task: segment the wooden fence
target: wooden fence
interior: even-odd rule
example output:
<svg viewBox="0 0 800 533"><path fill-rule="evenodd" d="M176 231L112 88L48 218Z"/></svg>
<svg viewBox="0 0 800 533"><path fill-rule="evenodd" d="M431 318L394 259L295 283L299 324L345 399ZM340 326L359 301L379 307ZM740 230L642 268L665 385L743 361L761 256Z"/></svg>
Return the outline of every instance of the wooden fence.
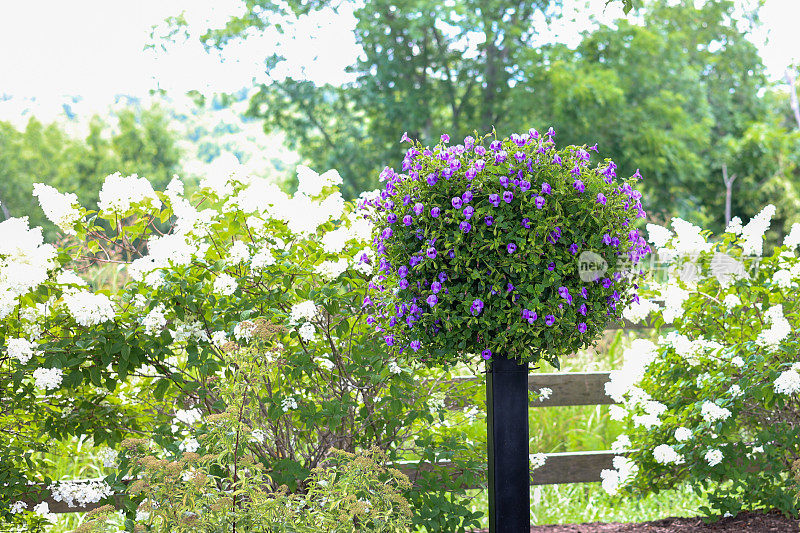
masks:
<svg viewBox="0 0 800 533"><path fill-rule="evenodd" d="M528 390L538 393L541 388L550 388L552 392L548 399L533 399L528 406L534 408L543 408L561 406L607 405L615 403L605 392L605 384L610 380L610 372L568 372L564 373L542 373L528 375ZM600 472L604 469L613 469L612 462L614 456L620 454L605 450L553 453L545 454L545 463L531 472L530 485L544 485L595 482L601 482ZM68 507L64 502L56 502L51 497L47 499L51 513L62 513L85 512L101 506L96 503L83 506ZM419 467L416 462L405 462L396 466L413 480ZM612 325L607 329L623 329L627 330L650 329L647 325L634 325L627 322L624 326ZM485 379L481 376L456 378L455 383L473 382ZM450 466L446 461L435 465L446 470ZM36 503L40 500L30 499L29 506ZM459 472L452 471L452 476L458 476ZM475 486L463 488L474 489L481 487Z"/></svg>

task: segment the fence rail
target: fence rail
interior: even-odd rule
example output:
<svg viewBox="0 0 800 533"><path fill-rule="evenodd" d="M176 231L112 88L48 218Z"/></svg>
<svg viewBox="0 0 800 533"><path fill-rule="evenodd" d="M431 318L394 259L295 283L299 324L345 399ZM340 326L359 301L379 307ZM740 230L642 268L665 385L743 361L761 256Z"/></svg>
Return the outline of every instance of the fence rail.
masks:
<svg viewBox="0 0 800 533"><path fill-rule="evenodd" d="M532 398L529 406L538 408L564 406L606 405L615 403L605 392L605 384L610 380L610 372L570 372L566 373L542 373L528 375L528 390L537 393L543 388L549 388L552 392L547 399ZM530 472L530 485L544 485L595 482L601 482L600 472L604 469L611 469L613 457L618 454L606 450L553 453L545 454L545 463ZM41 501L47 501L52 513L64 513L85 512L100 507L98 503L70 507L64 502L55 501L50 497L43 499L34 497L39 487L32 486L28 492L29 498L22 498L30 507ZM451 478L456 478L462 474L451 468L451 462L441 462L434 465L406 461L396 466L413 480L418 469L443 468ZM622 324L610 324L607 330L640 330L653 329L650 324L634 324L626 321ZM484 377L480 376L454 378L453 382L457 384L483 381ZM115 499L119 507L122 495L116 495ZM480 486L465 486L464 489L476 489ZM91 480L74 480L78 482Z"/></svg>

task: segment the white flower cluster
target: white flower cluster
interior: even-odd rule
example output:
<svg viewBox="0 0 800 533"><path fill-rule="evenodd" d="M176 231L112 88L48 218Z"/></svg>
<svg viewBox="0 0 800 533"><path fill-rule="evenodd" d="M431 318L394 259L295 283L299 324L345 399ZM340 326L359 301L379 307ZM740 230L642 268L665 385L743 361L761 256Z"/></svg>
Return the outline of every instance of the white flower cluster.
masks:
<svg viewBox="0 0 800 533"><path fill-rule="evenodd" d="M727 294L723 300L723 305L730 311L741 305L741 301L739 297L735 294Z"/></svg>
<svg viewBox="0 0 800 533"><path fill-rule="evenodd" d="M18 360L22 364L26 364L33 356L40 355L40 351L35 350L36 344L32 343L25 339L21 338L8 338L6 341L8 355Z"/></svg>
<svg viewBox="0 0 800 533"><path fill-rule="evenodd" d="M721 252L716 252L711 260L710 271L720 284L724 288L728 287L734 280L742 278L747 278L748 276L744 263L729 255Z"/></svg>
<svg viewBox="0 0 800 533"><path fill-rule="evenodd" d="M704 420L709 423L728 419L732 415L731 411L726 408L719 406L713 402L706 400L701 407L701 415Z"/></svg>
<svg viewBox="0 0 800 533"><path fill-rule="evenodd" d="M343 180L336 169L329 170L320 175L311 169L303 165L297 167L298 187L298 192L311 197L317 196L322 192L323 188L342 184Z"/></svg>
<svg viewBox="0 0 800 533"><path fill-rule="evenodd" d="M236 279L229 275L222 272L215 280L213 286L213 292L228 296L232 295L236 290L238 286Z"/></svg>
<svg viewBox="0 0 800 533"><path fill-rule="evenodd" d="M309 322L305 322L300 326L299 330L299 334L301 338L304 342L310 342L314 340L316 333L316 329L314 325Z"/></svg>
<svg viewBox="0 0 800 533"><path fill-rule="evenodd" d="M545 387L544 388L540 388L538 392L538 402L542 402L550 398L553 392L551 388Z"/></svg>
<svg viewBox="0 0 800 533"><path fill-rule="evenodd" d="M158 305L147 314L142 321L142 326L143 324L145 334L150 335L157 335L161 333L162 329L166 326L167 320L165 316L165 309L163 305Z"/></svg>
<svg viewBox="0 0 800 533"><path fill-rule="evenodd" d="M709 465L709 466L713 467L721 463L723 459L723 453L718 449L709 449L704 456L705 459Z"/></svg>
<svg viewBox="0 0 800 533"><path fill-rule="evenodd" d="M250 264L251 268L256 269L262 269L266 267L274 265L276 261L274 256L271 250L268 246L265 246L255 254L252 256Z"/></svg>
<svg viewBox="0 0 800 533"><path fill-rule="evenodd" d="M225 331L215 331L211 337L211 341L215 346L220 347L224 345L228 342L227 335Z"/></svg>
<svg viewBox="0 0 800 533"><path fill-rule="evenodd" d="M741 235L743 239L742 248L745 255L761 255L763 246L763 238L765 231L770 228L771 218L774 216L776 209L774 205L770 204L765 207L744 226L741 231Z"/></svg>
<svg viewBox="0 0 800 533"><path fill-rule="evenodd" d="M112 468L117 466L117 459L118 455L116 451L110 448L102 448L98 453L98 458L101 460L103 467Z"/></svg>
<svg viewBox="0 0 800 533"><path fill-rule="evenodd" d="M228 250L227 264L232 265L237 265L246 262L250 260L250 251L246 243L242 241L236 241Z"/></svg>
<svg viewBox="0 0 800 533"><path fill-rule="evenodd" d="M252 431L251 436L251 441L253 442L260 443L264 443L266 439L266 434L263 430L259 429L256 429Z"/></svg>
<svg viewBox="0 0 800 533"><path fill-rule="evenodd" d="M161 207L161 202L156 195L154 190L148 180L135 174L130 176L123 176L118 172L106 177L99 193L98 209L108 214L125 215L135 205L144 205L156 209Z"/></svg>
<svg viewBox="0 0 800 533"><path fill-rule="evenodd" d="M245 320L238 323L234 328L234 336L237 340L246 342L250 340L252 337L256 327L255 323L249 320Z"/></svg>
<svg viewBox="0 0 800 533"><path fill-rule="evenodd" d="M774 382L773 386L776 393L780 394L791 395L796 394L800 392L800 363L794 363L790 369L782 372Z"/></svg>
<svg viewBox="0 0 800 533"><path fill-rule="evenodd" d="M388 369L391 374L395 374L396 375L402 373L402 368L395 361L391 361L388 366Z"/></svg>
<svg viewBox="0 0 800 533"><path fill-rule="evenodd" d="M646 226L646 230L648 234L648 240L658 249L665 247L672 238L673 234L669 229L659 225L648 223Z"/></svg>
<svg viewBox="0 0 800 533"><path fill-rule="evenodd" d="M791 325L784 316L782 305L779 304L771 307L764 314L767 321L771 324L769 328L762 330L759 334L755 343L770 350L776 350L782 341L787 338L792 331Z"/></svg>
<svg viewBox="0 0 800 533"><path fill-rule="evenodd" d="M200 446L198 441L194 438L187 438L179 444L179 450L186 453L196 453Z"/></svg>
<svg viewBox="0 0 800 533"><path fill-rule="evenodd" d="M33 371L33 377L37 388L49 390L58 388L61 384L63 377L63 371L59 368L38 368Z"/></svg>
<svg viewBox="0 0 800 533"><path fill-rule="evenodd" d="M609 381L605 385L606 394L619 404L625 402L625 397L642 378L648 365L653 361L657 353L657 346L649 340L643 339L635 339L629 348L623 352L623 364L620 370L611 372Z"/></svg>
<svg viewBox="0 0 800 533"><path fill-rule="evenodd" d="M62 481L52 483L49 488L55 501L62 501L66 503L68 507L81 507L91 503L96 503L105 498L111 496L113 492L110 486L104 480L93 480L89 481Z"/></svg>
<svg viewBox="0 0 800 533"><path fill-rule="evenodd" d="M70 313L75 319L77 323L83 326L92 326L109 321L113 321L115 315L112 303L107 295L85 291L69 293L63 296L64 301Z"/></svg>
<svg viewBox="0 0 800 533"><path fill-rule="evenodd" d="M307 301L300 302L292 306L290 314L290 319L296 323L302 320L312 320L317 314L317 306L312 300L305 300Z"/></svg>
<svg viewBox="0 0 800 533"><path fill-rule="evenodd" d="M203 328L203 324L196 320L188 320L184 321L179 321L174 324L175 328L169 330L174 342L181 342L194 339L208 342L209 338L206 332Z"/></svg>
<svg viewBox="0 0 800 533"><path fill-rule="evenodd" d="M676 451L673 447L666 444L662 444L653 449L653 455L656 462L663 464L681 464L685 462L684 457Z"/></svg>
<svg viewBox="0 0 800 533"><path fill-rule="evenodd" d="M26 510L28 506L26 502L20 501L15 501L11 506L9 510L11 514L17 514L21 513L25 510Z"/></svg>
<svg viewBox="0 0 800 533"><path fill-rule="evenodd" d="M601 485L604 490L612 496L618 494L619 488L627 483L631 478L635 476L638 470L638 466L631 460L623 456L615 456L612 462L614 469L603 469L601 472Z"/></svg>
<svg viewBox="0 0 800 533"><path fill-rule="evenodd" d="M632 302L628 307L624 309L622 314L625 319L633 323L639 323L646 319L652 312L656 312L659 310L659 306L653 302L645 298L639 298L639 302Z"/></svg>
<svg viewBox="0 0 800 533"><path fill-rule="evenodd" d="M693 434L689 428L683 427L677 427L674 434L676 440L679 442L684 442L692 438Z"/></svg>
<svg viewBox="0 0 800 533"><path fill-rule="evenodd" d="M611 451L615 453L621 453L626 451L630 449L631 445L631 441L629 436L624 434L620 434L611 445Z"/></svg>
<svg viewBox="0 0 800 533"><path fill-rule="evenodd" d="M5 318L17 306L17 298L35 289L48 279L49 271L56 267L57 250L51 244L44 244L41 228L29 228L28 217L21 218L10 218L0 222L0 299L0 319Z"/></svg>
<svg viewBox="0 0 800 533"><path fill-rule="evenodd" d="M202 419L202 415L201 411L197 408L194 408L186 410L181 409L176 411L174 416L177 421L183 423L187 425L193 425L198 422Z"/></svg>
<svg viewBox="0 0 800 533"><path fill-rule="evenodd" d="M783 245L787 247L791 250L795 250L800 242L800 223L794 223L791 227L790 232L784 237Z"/></svg>
<svg viewBox="0 0 800 533"><path fill-rule="evenodd" d="M529 455L530 466L530 470L532 471L542 467L546 462L547 456L543 453L538 453Z"/></svg>
<svg viewBox="0 0 800 533"><path fill-rule="evenodd" d="M321 276L324 281L331 281L337 278L346 271L349 265L347 259L342 258L337 261L325 261L314 268L315 272Z"/></svg>
<svg viewBox="0 0 800 533"><path fill-rule="evenodd" d="M294 397L286 397L281 402L282 411L287 412L290 410L296 410L298 407L298 403Z"/></svg>
<svg viewBox="0 0 800 533"><path fill-rule="evenodd" d="M54 187L40 183L33 184L33 196L38 197L39 203L47 218L66 234L75 235L74 225L81 217L77 195L73 193L59 193Z"/></svg>

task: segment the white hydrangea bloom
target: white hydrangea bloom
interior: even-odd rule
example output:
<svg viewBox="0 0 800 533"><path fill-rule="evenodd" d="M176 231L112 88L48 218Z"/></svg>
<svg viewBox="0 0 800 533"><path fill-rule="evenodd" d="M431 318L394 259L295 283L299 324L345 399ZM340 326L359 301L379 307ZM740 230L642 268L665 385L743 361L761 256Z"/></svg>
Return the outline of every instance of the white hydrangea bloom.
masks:
<svg viewBox="0 0 800 533"><path fill-rule="evenodd" d="M130 176L123 176L118 172L106 177L99 194L98 208L104 212L119 215L124 215L135 205L145 205L155 209L160 208L162 204L148 180L135 174Z"/></svg>
<svg viewBox="0 0 800 533"><path fill-rule="evenodd" d="M786 289L797 286L797 284L792 280L793 276L791 271L786 269L782 269L777 271L773 275L772 282L781 288Z"/></svg>
<svg viewBox="0 0 800 533"><path fill-rule="evenodd" d="M103 467L112 468L117 466L117 461L118 455L116 451L110 448L102 448L98 453L98 458L101 460Z"/></svg>
<svg viewBox="0 0 800 533"><path fill-rule="evenodd" d="M306 322L299 328L299 334L302 339L306 342L310 342L314 340L316 333L316 329L314 325L310 322Z"/></svg>
<svg viewBox="0 0 800 533"><path fill-rule="evenodd" d="M347 259L340 259L337 261L325 261L314 268L315 272L321 276L326 281L331 281L337 278L346 271L349 265Z"/></svg>
<svg viewBox="0 0 800 533"><path fill-rule="evenodd" d="M538 392L538 399L541 403L542 402L550 398L553 392L552 388L544 387L544 388L540 388Z"/></svg>
<svg viewBox="0 0 800 533"><path fill-rule="evenodd" d="M298 322L303 319L307 320L311 320L317 315L317 306L312 300L305 300L307 301L300 302L292 306L290 314L290 317L293 322Z"/></svg>
<svg viewBox="0 0 800 533"><path fill-rule="evenodd" d="M46 516L50 515L49 504L45 501L43 501L33 507L33 512L41 516L48 517Z"/></svg>
<svg viewBox="0 0 800 533"><path fill-rule="evenodd" d="M266 267L274 265L276 261L274 256L269 248L270 247L265 246L255 254L252 257L250 265L254 269L262 269Z"/></svg>
<svg viewBox="0 0 800 533"><path fill-rule="evenodd" d="M251 441L253 442L260 443L264 443L266 439L266 434L263 430L259 429L256 429L252 431L251 436Z"/></svg>
<svg viewBox="0 0 800 533"><path fill-rule="evenodd" d="M49 390L58 388L61 384L63 377L63 371L59 368L36 368L33 373L33 377L35 382L35 386L40 389Z"/></svg>
<svg viewBox="0 0 800 533"><path fill-rule="evenodd" d="M657 346L649 340L643 339L635 339L629 348L623 352L623 365L619 370L611 372L609 381L605 385L606 394L618 403L625 401L625 395L633 391L633 386L641 380L647 367L654 359L657 353Z"/></svg>
<svg viewBox="0 0 800 533"><path fill-rule="evenodd" d="M88 286L87 282L70 270L61 270L56 276L55 280L56 284L61 285L69 285Z"/></svg>
<svg viewBox="0 0 800 533"><path fill-rule="evenodd" d="M227 335L225 331L215 331L211 337L211 342L216 346L220 347L227 343L228 339L227 340Z"/></svg>
<svg viewBox="0 0 800 533"><path fill-rule="evenodd" d="M795 250L800 242L800 223L793 223L790 230L789 234L786 235L782 244L791 250Z"/></svg>
<svg viewBox="0 0 800 533"><path fill-rule="evenodd" d="M625 484L638 472L638 466L631 460L623 456L615 456L612 462L614 470L605 469L601 472L602 488L611 495L617 494L620 486Z"/></svg>
<svg viewBox="0 0 800 533"><path fill-rule="evenodd" d="M681 464L685 461L682 455L675 451L674 448L666 444L662 444L653 449L653 455L656 462L663 464Z"/></svg>
<svg viewBox="0 0 800 533"><path fill-rule="evenodd" d="M699 253L710 250L711 244L707 242L705 238L702 234L702 229L680 218L676 217L672 219L672 225L677 237L673 242L676 254L679 256L687 256L691 257L695 256Z"/></svg>
<svg viewBox="0 0 800 533"><path fill-rule="evenodd" d="M363 242L371 242L374 225L369 219L363 216L358 216L350 219L350 233L353 239Z"/></svg>
<svg viewBox="0 0 800 533"><path fill-rule="evenodd" d="M734 216L730 221L727 226L725 232L730 233L737 235L741 234L742 230L742 221L739 216Z"/></svg>
<svg viewBox="0 0 800 533"><path fill-rule="evenodd" d="M774 389L777 394L781 394L792 395L800 392L800 373L793 369L782 372L774 382Z"/></svg>
<svg viewBox="0 0 800 533"><path fill-rule="evenodd" d="M744 394L741 388L738 384L733 384L730 388L728 392L733 398L737 398L742 396Z"/></svg>
<svg viewBox="0 0 800 533"><path fill-rule="evenodd" d="M731 359L731 363L740 368L744 366L745 362L743 358L739 356L736 356Z"/></svg>
<svg viewBox="0 0 800 533"><path fill-rule="evenodd" d="M287 412L290 410L296 410L298 407L298 403L294 397L286 397L281 402L282 411Z"/></svg>
<svg viewBox="0 0 800 533"><path fill-rule="evenodd" d="M6 341L8 355L18 360L21 364L25 364L34 356L41 354L41 352L35 350L36 344L32 343L25 339L21 338L8 338Z"/></svg>
<svg viewBox="0 0 800 533"><path fill-rule="evenodd" d="M81 507L92 503L96 503L105 498L111 496L113 492L110 486L104 480L92 480L90 481L62 481L51 483L50 488L53 500L64 502L69 507Z"/></svg>
<svg viewBox="0 0 800 533"><path fill-rule="evenodd" d="M242 241L236 241L230 248L228 251L227 263L230 265L235 265L246 262L250 259L250 252L247 244Z"/></svg>
<svg viewBox="0 0 800 533"><path fill-rule="evenodd" d="M675 439L679 442L684 442L692 438L693 434L691 430L685 427L677 427L674 433Z"/></svg>
<svg viewBox="0 0 800 533"><path fill-rule="evenodd" d="M739 297L735 294L727 294L723 300L723 304L728 310L732 310L737 307L741 305L741 301Z"/></svg>
<svg viewBox="0 0 800 533"><path fill-rule="evenodd" d="M58 252L52 245L44 243L41 227L29 228L27 216L20 218L10 218L0 222L0 282L0 313L5 317L16 304L15 298L23 295L36 288L48 279L50 271L58 266L56 259Z"/></svg>
<svg viewBox="0 0 800 533"><path fill-rule="evenodd" d="M33 186L33 196L37 197L40 205L47 218L66 234L75 235L74 224L80 220L81 216L77 195L73 193L59 193L56 189L51 186L36 182Z"/></svg>
<svg viewBox="0 0 800 533"><path fill-rule="evenodd" d="M195 438L191 437L186 439L179 444L179 450L186 453L196 453L200 446L199 443Z"/></svg>
<svg viewBox="0 0 800 533"><path fill-rule="evenodd" d="M674 319L683 315L683 303L689 298L690 292L682 288L675 283L670 282L661 289L661 295L664 300L664 309L662 314L663 318L666 323L672 323Z"/></svg>
<svg viewBox="0 0 800 533"><path fill-rule="evenodd" d="M338 172L334 169L329 170L321 175L304 165L300 165L297 169L298 185L298 192L307 195L311 197L319 195L322 191L324 187L339 185L344 182Z"/></svg>
<svg viewBox="0 0 800 533"><path fill-rule="evenodd" d="M167 320L165 316L165 309L163 305L159 305L152 309L144 318L141 323L144 327L145 334L150 335L159 334L164 327L166 326Z"/></svg>
<svg viewBox="0 0 800 533"><path fill-rule="evenodd" d="M344 249L348 240L350 240L351 236L350 229L343 226L331 231L327 232L321 239L322 246L324 251L329 254L340 254Z"/></svg>
<svg viewBox="0 0 800 533"><path fill-rule="evenodd" d="M666 246L672 237L673 235L672 231L662 226L654 224L648 223L646 227L649 242L653 243L656 248L662 248Z"/></svg>
<svg viewBox="0 0 800 533"><path fill-rule="evenodd" d="M85 291L71 293L64 294L63 299L70 313L75 319L77 323L83 326L92 326L109 321L113 321L115 315L112 303L107 295Z"/></svg>
<svg viewBox="0 0 800 533"><path fill-rule="evenodd" d="M627 413L625 409L619 405L611 405L609 408L609 416L611 420L618 421L623 421Z"/></svg>
<svg viewBox="0 0 800 533"><path fill-rule="evenodd" d="M0 320L12 313L16 307L17 303L16 297L12 291L8 288L0 285Z"/></svg>
<svg viewBox="0 0 800 533"><path fill-rule="evenodd" d="M617 495L619 491L620 481L619 473L615 470L609 469L603 469L601 472L601 488L607 493L612 496Z"/></svg>
<svg viewBox="0 0 800 533"><path fill-rule="evenodd" d="M611 451L617 453L621 453L626 451L630 449L632 443L629 436L625 434L620 434L611 445Z"/></svg>
<svg viewBox="0 0 800 533"><path fill-rule="evenodd" d="M221 272L215 280L213 286L213 292L228 296L232 295L236 290L238 286L236 279L229 275Z"/></svg>
<svg viewBox="0 0 800 533"><path fill-rule="evenodd" d="M639 302L632 302L627 308L623 310L623 317L627 320L633 323L638 323L643 321L649 316L651 312L656 312L659 310L659 306L653 302L645 298L639 298Z"/></svg>
<svg viewBox="0 0 800 533"><path fill-rule="evenodd" d="M190 339L194 339L202 341L208 341L209 339L202 323L196 320L187 320L174 323L175 329L169 329L174 342L182 342Z"/></svg>
<svg viewBox="0 0 800 533"><path fill-rule="evenodd" d="M721 463L723 459L723 453L718 449L709 449L704 456L705 459L709 465L709 466L713 467Z"/></svg>
<svg viewBox="0 0 800 533"><path fill-rule="evenodd" d="M202 419L202 415L201 411L197 408L194 408L186 410L181 409L176 411L174 416L177 421L183 423L187 425L193 425L198 422Z"/></svg>
<svg viewBox="0 0 800 533"><path fill-rule="evenodd" d="M728 419L731 415L731 411L726 408L721 407L710 401L706 400L701 407L701 417L707 422L711 423L722 420Z"/></svg>
<svg viewBox="0 0 800 533"><path fill-rule="evenodd" d="M755 343L770 350L776 350L781 342L791 334L792 330L791 325L784 316L782 304L774 305L764 313L766 320L770 323L770 327L765 329L760 332Z"/></svg>
<svg viewBox="0 0 800 533"><path fill-rule="evenodd" d="M542 467L546 462L547 456L543 453L538 453L529 455L530 464L530 468L532 471Z"/></svg>
<svg viewBox="0 0 800 533"><path fill-rule="evenodd" d="M402 369L395 361L391 361L388 366L388 369L391 374L398 374L402 373Z"/></svg>
<svg viewBox="0 0 800 533"><path fill-rule="evenodd" d="M246 342L250 340L252 337L256 327L255 323L249 320L244 320L236 325L234 329L234 336L237 340Z"/></svg>
<svg viewBox="0 0 800 533"><path fill-rule="evenodd" d="M711 272L723 288L729 287L731 283L737 279L748 277L744 264L728 254L716 252L713 257L710 266Z"/></svg>
<svg viewBox="0 0 800 533"><path fill-rule="evenodd" d="M765 231L770 228L771 218L774 216L776 209L774 205L770 204L765 207L755 216L742 229L741 235L743 240L742 248L745 255L761 255L763 246L763 238Z"/></svg>
<svg viewBox="0 0 800 533"><path fill-rule="evenodd" d="M28 508L28 504L22 501L15 501L11 506L9 510L11 514L17 514L21 513Z"/></svg>

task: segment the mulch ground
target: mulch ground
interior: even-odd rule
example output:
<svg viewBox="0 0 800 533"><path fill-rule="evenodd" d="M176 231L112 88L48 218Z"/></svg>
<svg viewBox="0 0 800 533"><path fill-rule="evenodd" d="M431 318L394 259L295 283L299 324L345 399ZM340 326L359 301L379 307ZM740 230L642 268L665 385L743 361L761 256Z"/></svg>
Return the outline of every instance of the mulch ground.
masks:
<svg viewBox="0 0 800 533"><path fill-rule="evenodd" d="M655 521L640 523L594 523L532 526L530 532L535 533L678 533L701 532L728 533L800 533L800 521L787 518L776 512L768 513L742 513L735 517L722 519L712 524L705 524L700 518L668 518ZM489 529L475 530L475 533L487 533Z"/></svg>

